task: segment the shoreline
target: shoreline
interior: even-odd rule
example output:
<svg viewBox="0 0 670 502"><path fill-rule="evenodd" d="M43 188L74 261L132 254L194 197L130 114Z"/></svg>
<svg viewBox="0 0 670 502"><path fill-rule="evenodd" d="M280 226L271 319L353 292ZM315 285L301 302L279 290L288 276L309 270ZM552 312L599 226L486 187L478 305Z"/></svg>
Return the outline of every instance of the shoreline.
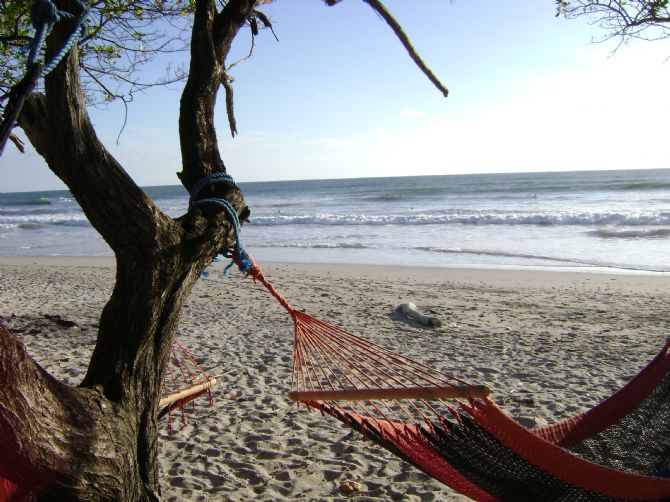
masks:
<svg viewBox="0 0 670 502"><path fill-rule="evenodd" d="M462 269L366 265L309 264L271 262L262 264L266 276L293 305L317 318L469 382L489 385L494 399L508 414L527 427L541 426L586 410L619 389L659 351L670 330L666 307L670 301L670 280L665 276L522 270ZM169 436L166 421L161 423L160 463L163 476L163 500L255 501L260 500L349 500L338 491L344 480L361 483L360 498L411 501L462 501L466 499L333 420L297 408L287 397L291 376L293 326L290 317L263 287L233 269L227 277L219 274L228 262L223 260L211 266L209 275L198 280L183 310L177 335L181 343L214 375L224 374L214 389L214 403L196 402L195 414L173 417L176 431ZM94 343L101 310L113 289L114 257L0 257L0 319L18 334L32 356L54 376L76 386L84 375ZM442 327L427 329L397 315L395 308L405 302L415 303L419 310L442 321ZM60 318L75 322L73 327L63 326L52 320Z"/></svg>
<svg viewBox="0 0 670 502"><path fill-rule="evenodd" d="M585 267L581 268L567 267L519 266L496 265L448 266L392 264L374 264L351 262L344 263L324 261L307 262L284 260L270 260L259 263L263 269L284 266L308 270L322 270L331 269L351 274L357 271L379 276L380 271L404 271L420 278L431 278L448 274L460 278L471 274L487 276L491 274L504 276L511 274L529 275L560 274L574 278L578 278L584 275L608 277L638 277L649 278L653 281L670 278L670 272L660 272L640 270ZM17 255L15 256L0 256L0 265L82 266L115 267L115 256L93 256L55 255L45 256ZM229 262L224 258L208 266L208 270L222 270ZM237 270L233 266L231 273Z"/></svg>

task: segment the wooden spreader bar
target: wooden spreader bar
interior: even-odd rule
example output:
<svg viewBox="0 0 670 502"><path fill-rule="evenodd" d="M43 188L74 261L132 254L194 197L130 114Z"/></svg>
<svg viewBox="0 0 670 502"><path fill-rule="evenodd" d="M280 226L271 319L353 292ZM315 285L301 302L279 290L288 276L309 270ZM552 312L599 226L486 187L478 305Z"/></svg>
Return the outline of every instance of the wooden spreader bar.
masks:
<svg viewBox="0 0 670 502"><path fill-rule="evenodd" d="M159 407L162 408L182 399L186 398L192 395L205 390L213 386L216 382L216 378L210 378L205 381L186 388L180 391L167 395L161 399L159 403Z"/></svg>
<svg viewBox="0 0 670 502"><path fill-rule="evenodd" d="M484 398L490 394L490 389L485 385L460 385L447 387L417 387L374 389L313 390L309 391L293 391L288 394L289 398L295 401L321 401L340 400L351 401L374 400L390 400L419 399L428 400L470 398Z"/></svg>

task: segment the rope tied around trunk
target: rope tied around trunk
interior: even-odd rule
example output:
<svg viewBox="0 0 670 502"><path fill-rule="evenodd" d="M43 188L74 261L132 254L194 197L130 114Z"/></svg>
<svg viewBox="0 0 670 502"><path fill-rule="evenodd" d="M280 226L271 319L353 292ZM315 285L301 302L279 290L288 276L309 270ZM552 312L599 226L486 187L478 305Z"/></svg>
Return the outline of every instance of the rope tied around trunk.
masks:
<svg viewBox="0 0 670 502"><path fill-rule="evenodd" d="M228 273L233 264L237 264L239 270L243 273L248 274L254 264L241 242L239 235L241 231L241 226L237 212L233 206L225 199L216 197L197 198L204 188L211 185L219 183L225 183L233 187L239 188L232 177L226 173L216 173L200 179L192 188L189 203L189 209L195 207L209 205L213 205L223 209L231 223L233 228L235 239L235 243L231 246L221 253L224 257L232 259L234 254L238 257L236 262L234 259L230 264L225 267L224 273Z"/></svg>
<svg viewBox="0 0 670 502"><path fill-rule="evenodd" d="M238 269L246 276L250 276L255 282L260 282L285 309L294 317L296 310L286 299L265 277L260 267L247 252L240 240L241 226L238 214L234 207L226 200L222 198L197 198L204 188L212 184L225 183L235 188L239 188L231 175L222 172L213 174L202 178L192 187L189 203L189 208L207 205L214 205L224 210L233 227L235 243L224 251L221 255L232 260L223 270L226 275L233 265L237 265Z"/></svg>
<svg viewBox="0 0 670 502"><path fill-rule="evenodd" d="M70 19L74 20L74 25L71 33L67 40L60 50L44 68L43 74L46 75L60 62L65 55L85 32L83 24L89 12L89 6L81 0L76 1L79 8L79 12L74 14L58 9L56 5L50 0L34 0L31 10L31 22L36 31L28 47L29 53L27 64L28 70L36 61L39 53L47 37L50 33L56 23L63 19Z"/></svg>

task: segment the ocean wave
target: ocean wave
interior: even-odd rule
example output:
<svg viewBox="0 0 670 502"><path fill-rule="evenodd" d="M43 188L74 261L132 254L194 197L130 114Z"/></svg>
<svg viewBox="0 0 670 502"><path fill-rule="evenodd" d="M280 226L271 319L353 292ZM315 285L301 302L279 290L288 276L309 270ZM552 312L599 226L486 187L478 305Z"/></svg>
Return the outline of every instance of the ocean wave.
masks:
<svg viewBox="0 0 670 502"><path fill-rule="evenodd" d="M52 215L0 215L0 227L7 228L16 227L14 228L30 229L45 228L51 226L62 226L85 227L91 226L89 222L83 214L75 215Z"/></svg>
<svg viewBox="0 0 670 502"><path fill-rule="evenodd" d="M17 225L18 228L26 230L35 230L47 227L49 226L47 224L37 223L21 223Z"/></svg>
<svg viewBox="0 0 670 502"><path fill-rule="evenodd" d="M311 246L318 249L368 249L371 247L365 245L361 243L319 243Z"/></svg>
<svg viewBox="0 0 670 502"><path fill-rule="evenodd" d="M66 219L59 221L55 221L50 224L52 225L62 226L85 227L90 227L91 225L88 220L84 218L85 219Z"/></svg>
<svg viewBox="0 0 670 502"><path fill-rule="evenodd" d="M446 254L468 254L497 257L518 258L531 259L586 265L594 265L594 263L585 260L533 254L514 252L478 249L456 248L424 247L419 247L418 250Z"/></svg>
<svg viewBox="0 0 670 502"><path fill-rule="evenodd" d="M425 214L351 215L325 214L288 216L284 215L263 216L253 217L250 224L263 226L298 225L458 225L518 225L555 226L559 225L580 226L606 225L611 226L647 226L670 225L670 213L638 213L634 214L614 213L552 213L492 212L480 211L482 212L464 212Z"/></svg>
<svg viewBox="0 0 670 502"><path fill-rule="evenodd" d="M344 242L334 243L283 241L261 242L248 243L254 248L311 249L342 249L383 251L392 253L399 251L405 256L409 252L416 256L416 252L421 252L456 255L470 255L497 258L507 258L517 262L526 263L533 265L543 265L550 266L553 262L554 266L589 267L604 268L633 271L663 273L670 272L670 268L619 263L571 257L566 257L509 251L471 248L450 248L426 246L389 248L359 243Z"/></svg>
<svg viewBox="0 0 670 502"><path fill-rule="evenodd" d="M360 194L361 199L373 201L392 201L400 199L417 199L448 196L453 195L475 195L490 194L496 197L505 196L516 198L532 195L558 193L657 191L670 190L670 181L663 179L636 180L632 179L616 179L606 180L601 177L597 179L587 180L577 176L572 179L567 179L563 176L548 176L544 177L532 176L525 178L521 175L511 177L491 175L484 176L470 175L444 178L438 177L432 178L434 185L414 186L406 186L391 185L385 186L389 190L382 193ZM409 181L421 182L421 178Z"/></svg>
<svg viewBox="0 0 670 502"><path fill-rule="evenodd" d="M311 249L374 249L376 248L357 242L352 243L348 242L319 242L309 243L290 241L274 241L276 242L258 243L253 243L253 247L262 248L288 248Z"/></svg>
<svg viewBox="0 0 670 502"><path fill-rule="evenodd" d="M43 208L38 208L16 209L0 209L0 217L18 217L28 215L49 215L54 213L53 209L45 207Z"/></svg>
<svg viewBox="0 0 670 502"><path fill-rule="evenodd" d="M650 229L628 229L606 228L605 228L587 232L587 234L597 237L611 239L619 238L630 239L655 239L670 238L670 228Z"/></svg>
<svg viewBox="0 0 670 502"><path fill-rule="evenodd" d="M670 189L670 182L660 181L636 181L638 182L624 183L614 187L620 190L661 190Z"/></svg>
<svg viewBox="0 0 670 502"><path fill-rule="evenodd" d="M387 193L382 195L377 195L366 197L362 197L362 199L371 202L383 202L381 203L390 202L396 202L404 198L402 197L407 198L408 194L398 193ZM409 195L414 195L414 193L410 192ZM426 195L423 192L422 195Z"/></svg>
<svg viewBox="0 0 670 502"><path fill-rule="evenodd" d="M624 270L652 272L670 272L670 268L661 268L619 264L611 262L574 258L524 253L493 250L475 249L455 248L421 247L420 250L424 251L447 254L465 254L487 256L503 258L519 258L531 260L538 260L546 262L554 262L562 264L567 264L575 266L588 267L610 268Z"/></svg>
<svg viewBox="0 0 670 502"><path fill-rule="evenodd" d="M51 205L52 203L51 199L44 197L37 197L39 198L18 199L20 200L8 201L4 203L11 206L24 206L47 205Z"/></svg>

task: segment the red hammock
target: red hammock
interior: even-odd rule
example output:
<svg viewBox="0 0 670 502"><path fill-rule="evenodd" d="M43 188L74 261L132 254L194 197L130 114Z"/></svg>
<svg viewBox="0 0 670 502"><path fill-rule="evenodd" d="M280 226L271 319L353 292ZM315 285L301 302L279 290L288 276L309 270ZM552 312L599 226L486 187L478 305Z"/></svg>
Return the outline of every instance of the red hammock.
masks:
<svg viewBox="0 0 670 502"><path fill-rule="evenodd" d="M182 410L182 423L185 419L184 408L189 402L193 408L195 399L205 394L209 397L210 405L212 401L211 388L217 380L207 375L194 358L179 341L175 340L171 353L170 365L168 367L168 375L164 387L164 393L159 404L159 419L167 414L169 431L171 435L173 426L172 421L172 413L176 410ZM24 488L0 476L0 502L30 500L33 496L28 486Z"/></svg>
<svg viewBox="0 0 670 502"><path fill-rule="evenodd" d="M206 394L209 400L209 404L212 404L211 387L217 383L216 379L207 375L194 358L183 346L179 341L175 340L171 353L171 363L168 367L168 375L164 384L163 395L159 403L159 419L167 415L169 432L172 433L172 411L181 410L182 423L185 423L185 406L190 403L192 412L194 408L194 401L199 397Z"/></svg>
<svg viewBox="0 0 670 502"><path fill-rule="evenodd" d="M294 354L291 399L332 415L443 483L476 500L658 500L670 498L670 479L652 473L666 469L670 460L670 341L659 353L627 386L595 408L559 423L534 430L527 429L509 417L488 396L489 388L479 385L472 385L313 318L293 308L265 277L259 267L253 263L247 274L265 286L289 313L294 321ZM607 449L623 448L630 465L616 461L608 466ZM642 435L647 443L641 445Z"/></svg>

